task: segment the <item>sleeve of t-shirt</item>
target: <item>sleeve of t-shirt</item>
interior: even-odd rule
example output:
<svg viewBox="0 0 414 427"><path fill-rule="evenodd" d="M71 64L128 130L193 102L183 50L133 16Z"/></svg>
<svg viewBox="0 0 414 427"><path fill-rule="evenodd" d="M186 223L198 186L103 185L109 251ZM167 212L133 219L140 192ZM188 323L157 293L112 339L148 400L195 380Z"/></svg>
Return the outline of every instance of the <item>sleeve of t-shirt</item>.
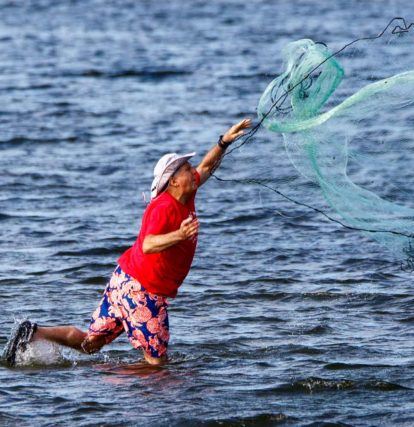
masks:
<svg viewBox="0 0 414 427"><path fill-rule="evenodd" d="M144 235L154 235L165 234L175 230L171 230L169 224L169 219L168 210L164 205L160 205L153 208L146 220L146 225Z"/></svg>

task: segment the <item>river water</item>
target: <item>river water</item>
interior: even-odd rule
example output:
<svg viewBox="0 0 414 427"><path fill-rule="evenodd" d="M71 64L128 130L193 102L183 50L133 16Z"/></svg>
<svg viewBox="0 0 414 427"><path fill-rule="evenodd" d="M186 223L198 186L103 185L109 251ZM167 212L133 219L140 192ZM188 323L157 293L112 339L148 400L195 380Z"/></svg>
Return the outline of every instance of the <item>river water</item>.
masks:
<svg viewBox="0 0 414 427"><path fill-rule="evenodd" d="M1 318L0 348L4 348L15 321L26 317L43 325L70 324L85 329L119 255L133 243L145 205L141 192L149 192L153 165L167 151L197 151L196 163L230 124L246 116L254 118L259 96L280 68L280 50L287 42L307 37L338 46L363 35L377 34L394 15L414 19L414 7L407 1L210 1L4 1L0 1L0 254ZM41 359L12 369L0 364L0 425L134 425L171 426L192 425L409 426L414 424L413 273L402 271L375 242L253 186L219 182L213 178L199 191L197 206L201 226L197 253L191 272L170 306L170 362L159 370L133 364L142 358L123 336L94 357L45 346L32 349ZM269 165L259 143L269 137L263 130L244 151L222 163L221 176L231 178L240 174L241 165L254 171ZM282 144L278 145L280 161L286 166ZM288 215L301 210L300 222Z"/></svg>

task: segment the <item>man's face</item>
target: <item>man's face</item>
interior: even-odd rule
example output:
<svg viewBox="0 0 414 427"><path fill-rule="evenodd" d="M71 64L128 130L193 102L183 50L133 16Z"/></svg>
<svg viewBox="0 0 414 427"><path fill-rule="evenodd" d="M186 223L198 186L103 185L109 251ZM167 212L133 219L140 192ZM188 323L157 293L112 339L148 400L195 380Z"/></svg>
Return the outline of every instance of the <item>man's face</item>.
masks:
<svg viewBox="0 0 414 427"><path fill-rule="evenodd" d="M190 194L196 190L195 169L189 162L185 162L177 171L173 176L174 181L177 183L183 194Z"/></svg>

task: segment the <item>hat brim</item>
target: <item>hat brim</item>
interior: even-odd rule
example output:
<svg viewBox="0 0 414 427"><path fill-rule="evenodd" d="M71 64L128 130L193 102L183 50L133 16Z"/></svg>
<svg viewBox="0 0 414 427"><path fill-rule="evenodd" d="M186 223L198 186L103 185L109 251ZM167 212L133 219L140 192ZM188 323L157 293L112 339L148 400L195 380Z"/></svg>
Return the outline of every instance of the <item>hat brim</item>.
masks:
<svg viewBox="0 0 414 427"><path fill-rule="evenodd" d="M169 180L178 170L182 166L197 153L193 152L192 153L188 153L181 156L176 159L167 166L164 171L157 185L156 190L156 195L158 195L166 189Z"/></svg>

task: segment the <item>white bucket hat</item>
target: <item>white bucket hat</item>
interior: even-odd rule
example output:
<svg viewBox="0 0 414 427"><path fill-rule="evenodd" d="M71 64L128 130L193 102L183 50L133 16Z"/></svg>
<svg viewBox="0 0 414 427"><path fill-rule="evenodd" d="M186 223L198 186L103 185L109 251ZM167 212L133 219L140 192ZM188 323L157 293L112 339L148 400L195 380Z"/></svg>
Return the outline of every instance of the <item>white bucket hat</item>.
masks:
<svg viewBox="0 0 414 427"><path fill-rule="evenodd" d="M169 180L174 173L186 162L196 154L195 152L184 154L185 155L180 155L176 153L170 153L166 154L160 158L156 165L154 169L154 178L151 187L151 199L157 197L165 188Z"/></svg>

